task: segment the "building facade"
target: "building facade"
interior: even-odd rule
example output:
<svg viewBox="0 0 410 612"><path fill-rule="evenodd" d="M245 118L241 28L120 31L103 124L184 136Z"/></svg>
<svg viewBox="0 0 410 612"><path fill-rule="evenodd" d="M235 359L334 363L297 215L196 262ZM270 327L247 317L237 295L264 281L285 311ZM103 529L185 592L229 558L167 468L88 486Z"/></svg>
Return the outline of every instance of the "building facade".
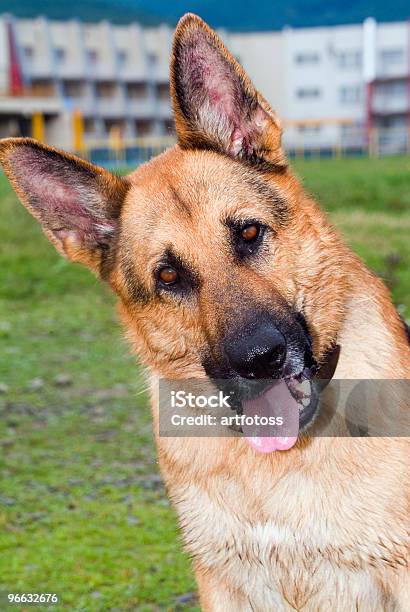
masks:
<svg viewBox="0 0 410 612"><path fill-rule="evenodd" d="M75 147L73 132L73 116L80 117L85 142L102 141L113 133L120 134L122 139L170 135L174 131L169 93L169 61L173 29L166 25L145 28L135 23L121 27L107 22L92 24L75 21L50 21L42 17L35 19L19 19L4 14L0 19L0 137L11 135L31 135L37 129L46 141L69 149ZM303 29L286 28L279 32L241 33L220 31L222 38L282 119L285 128L284 141L287 148L296 150L300 147L360 147L373 129L394 130L407 143L410 127L410 25L406 22L379 24L368 18L363 24Z"/></svg>

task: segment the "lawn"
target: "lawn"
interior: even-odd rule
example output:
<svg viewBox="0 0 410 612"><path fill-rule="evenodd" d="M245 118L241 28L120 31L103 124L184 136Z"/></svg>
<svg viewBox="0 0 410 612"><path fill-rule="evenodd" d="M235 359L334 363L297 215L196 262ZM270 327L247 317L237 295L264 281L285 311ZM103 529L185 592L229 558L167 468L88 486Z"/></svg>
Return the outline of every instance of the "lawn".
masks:
<svg viewBox="0 0 410 612"><path fill-rule="evenodd" d="M5 609L5 592L56 592L61 600L56 609L81 610L195 610L194 583L187 558L182 552L174 514L168 503L157 470L143 375L125 346L112 308L114 301L108 290L85 269L66 263L43 237L39 227L18 203L4 177L0 175L0 470L0 610ZM401 313L410 318L410 158L298 161L296 167L308 190L317 197L351 245L388 284Z"/></svg>

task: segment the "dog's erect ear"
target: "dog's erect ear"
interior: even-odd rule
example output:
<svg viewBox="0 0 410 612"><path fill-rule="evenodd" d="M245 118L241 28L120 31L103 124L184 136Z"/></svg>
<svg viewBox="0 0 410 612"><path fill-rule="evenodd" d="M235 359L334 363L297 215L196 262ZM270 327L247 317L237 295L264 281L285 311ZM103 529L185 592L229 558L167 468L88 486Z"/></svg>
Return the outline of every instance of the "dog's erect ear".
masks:
<svg viewBox="0 0 410 612"><path fill-rule="evenodd" d="M236 158L256 164L270 165L282 167L286 165L285 157L281 145L281 128L278 120L266 101L256 90L242 68L229 53L217 35L198 17L188 13L180 20L175 33L171 66L171 89L177 133L180 145L185 148L202 148L215 150Z"/></svg>
<svg viewBox="0 0 410 612"><path fill-rule="evenodd" d="M9 138L0 141L0 162L20 199L33 216L39 220L46 234L60 252L69 259L82 263L99 273L101 263L108 251L115 235L118 219L123 201L128 190L127 180L117 177L106 171L76 157L41 144L35 140L23 138Z"/></svg>

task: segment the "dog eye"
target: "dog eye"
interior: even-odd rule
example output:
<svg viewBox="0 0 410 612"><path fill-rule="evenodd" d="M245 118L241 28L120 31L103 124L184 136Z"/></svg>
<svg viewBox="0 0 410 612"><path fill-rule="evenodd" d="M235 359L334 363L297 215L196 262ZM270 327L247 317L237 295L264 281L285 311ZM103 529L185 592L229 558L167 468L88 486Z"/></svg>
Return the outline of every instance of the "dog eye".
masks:
<svg viewBox="0 0 410 612"><path fill-rule="evenodd" d="M241 238L247 243L254 242L258 237L261 229L259 225L257 224L251 224L242 228L241 233Z"/></svg>
<svg viewBox="0 0 410 612"><path fill-rule="evenodd" d="M179 277L178 273L175 269L170 266L165 266L159 270L158 277L163 283L169 286L174 284L178 281Z"/></svg>
<svg viewBox="0 0 410 612"><path fill-rule="evenodd" d="M233 244L237 257L242 260L252 256L258 253L262 244L265 231L266 231L266 226L254 220L250 220L240 223L234 223L232 227L233 235L232 234Z"/></svg>

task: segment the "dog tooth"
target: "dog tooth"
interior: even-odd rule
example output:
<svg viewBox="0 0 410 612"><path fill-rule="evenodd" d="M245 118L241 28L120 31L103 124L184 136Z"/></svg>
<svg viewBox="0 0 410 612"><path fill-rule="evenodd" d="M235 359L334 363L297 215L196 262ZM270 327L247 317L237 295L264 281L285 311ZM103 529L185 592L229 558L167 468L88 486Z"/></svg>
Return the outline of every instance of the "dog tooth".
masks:
<svg viewBox="0 0 410 612"><path fill-rule="evenodd" d="M303 406L306 407L310 404L310 399L308 398L303 398L302 401Z"/></svg>
<svg viewBox="0 0 410 612"><path fill-rule="evenodd" d="M303 380L303 381L297 384L296 387L297 390L305 395L310 395L310 382L307 380Z"/></svg>

